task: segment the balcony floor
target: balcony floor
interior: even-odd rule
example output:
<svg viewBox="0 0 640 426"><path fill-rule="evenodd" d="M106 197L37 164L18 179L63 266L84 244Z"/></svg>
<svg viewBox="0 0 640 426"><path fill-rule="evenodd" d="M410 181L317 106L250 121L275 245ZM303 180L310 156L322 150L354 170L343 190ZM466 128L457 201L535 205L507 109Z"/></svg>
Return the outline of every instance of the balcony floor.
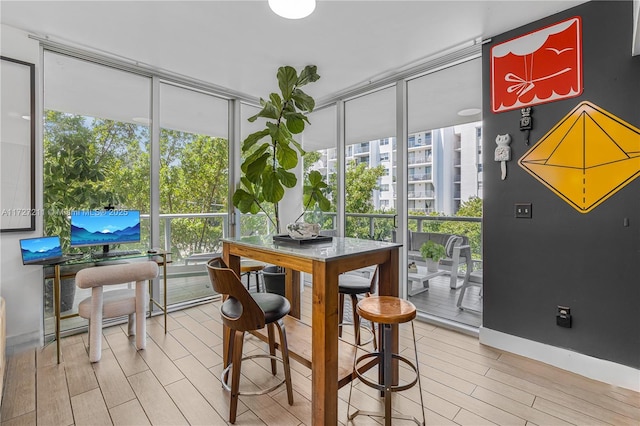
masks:
<svg viewBox="0 0 640 426"><path fill-rule="evenodd" d="M449 286L450 277L446 275L433 278L429 280L429 290L425 292L417 294L408 298L416 307L419 311L451 321L478 328L482 325L482 298L480 295L480 287L470 287L466 290L464 300L462 304L464 310L458 309L456 305L461 289L451 289ZM458 278L458 283L461 284L462 280Z"/></svg>

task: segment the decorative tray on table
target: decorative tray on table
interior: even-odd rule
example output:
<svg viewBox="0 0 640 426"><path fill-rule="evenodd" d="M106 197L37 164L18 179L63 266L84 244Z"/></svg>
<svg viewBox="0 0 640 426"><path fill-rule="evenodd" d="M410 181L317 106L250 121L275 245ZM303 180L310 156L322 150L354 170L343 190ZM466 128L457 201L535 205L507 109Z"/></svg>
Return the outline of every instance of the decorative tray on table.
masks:
<svg viewBox="0 0 640 426"><path fill-rule="evenodd" d="M311 238L295 239L287 234L282 234L280 235L274 235L272 240L276 243L285 243L299 245L303 245L317 243L331 242L333 237L331 236L325 236L319 235L316 237Z"/></svg>

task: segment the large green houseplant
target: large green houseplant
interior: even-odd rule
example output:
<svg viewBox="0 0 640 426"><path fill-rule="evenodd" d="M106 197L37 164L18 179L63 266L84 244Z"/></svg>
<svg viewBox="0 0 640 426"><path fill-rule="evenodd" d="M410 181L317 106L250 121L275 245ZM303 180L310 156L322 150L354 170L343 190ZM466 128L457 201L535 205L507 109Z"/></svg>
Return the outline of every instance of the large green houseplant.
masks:
<svg viewBox="0 0 640 426"><path fill-rule="evenodd" d="M297 184L297 177L291 170L298 166L299 158L307 154L293 136L305 130L305 123L310 124L306 114L312 112L315 106L314 99L302 91L301 87L318 80L317 67L309 64L298 74L292 66L279 67L277 77L280 93L270 93L268 100L260 99L262 110L248 119L251 123L260 118L266 119L265 128L248 136L242 143L242 151L244 159L241 165L242 176L240 186L233 195L233 205L243 213L256 214L263 211L280 235L281 229L279 203L285 195L285 188L294 188ZM323 193L326 185L318 171L311 171L303 188L303 199L304 211L316 206L323 211L329 210L330 203Z"/></svg>

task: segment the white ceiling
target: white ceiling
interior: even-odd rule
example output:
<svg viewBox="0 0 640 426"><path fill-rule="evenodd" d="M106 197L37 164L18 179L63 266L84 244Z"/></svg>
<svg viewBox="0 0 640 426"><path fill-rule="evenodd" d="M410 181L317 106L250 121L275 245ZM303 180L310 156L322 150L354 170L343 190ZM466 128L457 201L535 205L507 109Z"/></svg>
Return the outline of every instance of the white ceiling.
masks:
<svg viewBox="0 0 640 426"><path fill-rule="evenodd" d="M183 75L253 97L265 97L277 88L275 74L278 67L285 64L300 68L307 64L317 64L321 79L306 90L320 103L335 94L376 80L397 70L414 65L447 49L478 38L487 38L579 4L585 1L363 1L319 0L315 11L310 17L294 21L281 18L271 12L266 1L17 1L1 0L0 5L0 22L53 40L75 45L138 62L147 66Z"/></svg>

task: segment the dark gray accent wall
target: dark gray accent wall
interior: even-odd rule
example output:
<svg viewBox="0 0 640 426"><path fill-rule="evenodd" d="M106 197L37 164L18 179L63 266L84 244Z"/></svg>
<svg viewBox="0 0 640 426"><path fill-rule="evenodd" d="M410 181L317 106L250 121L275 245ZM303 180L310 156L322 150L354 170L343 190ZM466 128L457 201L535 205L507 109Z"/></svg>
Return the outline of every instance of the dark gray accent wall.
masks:
<svg viewBox="0 0 640 426"><path fill-rule="evenodd" d="M498 331L640 369L640 178L634 180L589 213L580 213L540 183L518 165L517 161L561 119L582 101L589 101L640 129L640 56L631 57L633 18L632 1L592 1L509 32L495 36L483 49L483 99L484 123L483 131L484 195L483 227L484 253L484 327ZM490 48L496 44L564 20L573 16L581 16L583 26L583 43L584 91L580 97L533 106L534 128L531 133L531 146L526 146L519 126L520 110L495 114L490 111ZM495 136L504 133L512 134L512 159L507 166L507 180L500 180L500 164L494 161ZM573 328L562 328L556 325L557 305L570 306L573 319ZM532 202L533 219L514 219L514 203Z"/></svg>

